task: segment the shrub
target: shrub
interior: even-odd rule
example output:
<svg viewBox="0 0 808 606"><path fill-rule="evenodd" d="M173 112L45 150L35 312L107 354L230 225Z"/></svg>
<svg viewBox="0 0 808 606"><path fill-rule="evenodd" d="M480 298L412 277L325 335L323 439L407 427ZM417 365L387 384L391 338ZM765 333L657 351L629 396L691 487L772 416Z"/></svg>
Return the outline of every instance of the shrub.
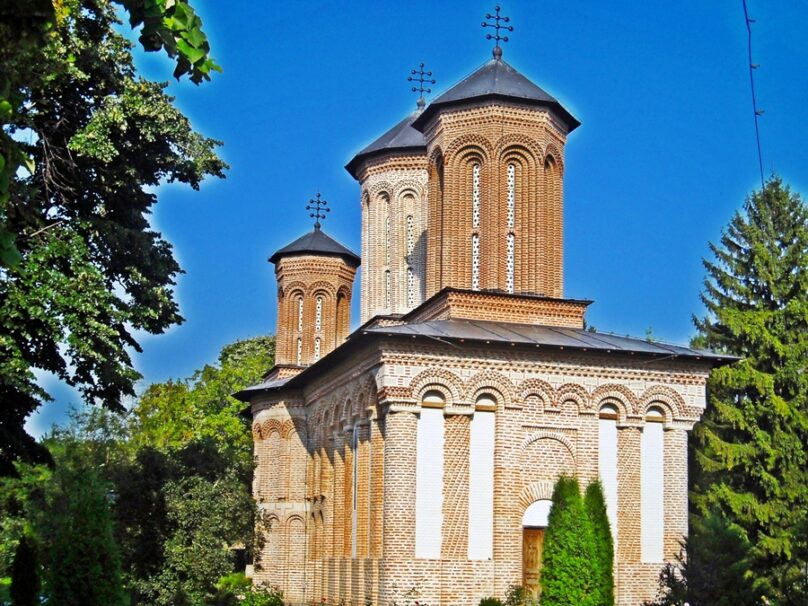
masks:
<svg viewBox="0 0 808 606"><path fill-rule="evenodd" d="M543 563L540 581L542 590L540 603L544 606L599 606L593 591L595 585L592 573L592 562L596 556L592 530L582 501L578 480L563 475L557 482L554 488L544 544Z"/></svg>
<svg viewBox="0 0 808 606"><path fill-rule="evenodd" d="M494 597L485 597L480 600L479 606L503 606L503 602L499 599Z"/></svg>
<svg viewBox="0 0 808 606"><path fill-rule="evenodd" d="M613 569L614 549L612 536L602 486L598 480L588 486L585 493L584 503L589 521L592 528L595 556L592 565L592 574L594 583L593 594L593 604L600 606L614 606L614 586Z"/></svg>

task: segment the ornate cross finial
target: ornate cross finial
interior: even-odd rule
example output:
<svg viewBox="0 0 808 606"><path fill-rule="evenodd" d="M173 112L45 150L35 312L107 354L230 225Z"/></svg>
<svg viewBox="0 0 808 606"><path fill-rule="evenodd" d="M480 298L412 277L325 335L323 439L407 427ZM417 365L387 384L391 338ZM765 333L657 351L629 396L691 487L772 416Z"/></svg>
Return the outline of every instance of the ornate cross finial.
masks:
<svg viewBox="0 0 808 606"><path fill-rule="evenodd" d="M495 29L495 34L486 34L486 40L495 40L495 46L493 50L493 55L495 59L500 60L502 56L502 50L499 44L500 40L507 43L509 40L508 36L500 36L500 30L504 30L508 32L514 31L514 27L510 25L504 25L510 23L510 18L506 16L500 16L500 5L495 5L495 15L486 14L485 19L481 24L483 28L490 27ZM487 20L494 20L494 23L488 23Z"/></svg>
<svg viewBox="0 0 808 606"><path fill-rule="evenodd" d="M321 228L320 219L324 219L330 210L327 206L328 202L321 198L321 194L318 192L315 199L310 199L306 207L306 210L312 210L315 212L310 213L310 217L315 219L314 227L317 231Z"/></svg>
<svg viewBox="0 0 808 606"><path fill-rule="evenodd" d="M433 72L424 70L425 63L420 63L419 70L411 70L411 76L408 77L408 81L418 83L418 86L412 86L412 92L418 92L420 96L417 101L418 108L422 109L425 105L424 93L430 93L432 92L431 88L424 87L424 83L431 84L435 84L436 80L431 77Z"/></svg>

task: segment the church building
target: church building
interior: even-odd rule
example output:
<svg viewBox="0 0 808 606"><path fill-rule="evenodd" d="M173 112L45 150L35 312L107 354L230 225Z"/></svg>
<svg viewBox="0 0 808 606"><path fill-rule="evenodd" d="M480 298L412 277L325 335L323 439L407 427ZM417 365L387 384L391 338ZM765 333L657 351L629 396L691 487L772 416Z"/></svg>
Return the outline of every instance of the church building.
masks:
<svg viewBox="0 0 808 606"><path fill-rule="evenodd" d="M504 597L511 585L522 585L536 595L541 568L541 549L554 482L561 474L576 475L583 487L598 477L603 483L615 545L616 603L635 606L655 596L660 568L676 558L687 529L687 440L705 408L705 383L711 369L732 360L714 353L586 330L584 318L591 301L563 297L563 189L566 140L580 124L556 99L505 62L498 43L490 60L427 105L421 98L417 109L360 152L345 167L357 181L361 216L361 257L327 235L320 224L322 199L312 200L315 229L271 255L277 281L277 361L263 382L236 395L250 405L256 462L254 493L261 515L254 581L278 586L293 604L475 606L483 596ZM350 332L353 281L361 260L360 327Z"/></svg>

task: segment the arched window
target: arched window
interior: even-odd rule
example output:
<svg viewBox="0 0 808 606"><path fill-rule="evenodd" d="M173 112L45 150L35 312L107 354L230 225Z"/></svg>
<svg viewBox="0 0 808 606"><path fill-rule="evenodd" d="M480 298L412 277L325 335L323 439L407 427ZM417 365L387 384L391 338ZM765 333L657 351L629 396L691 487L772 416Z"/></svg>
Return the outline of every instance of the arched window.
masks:
<svg viewBox="0 0 808 606"><path fill-rule="evenodd" d="M298 310L297 327L298 333L302 333L303 329L303 317L304 301L302 295L298 299Z"/></svg>
<svg viewBox="0 0 808 606"><path fill-rule="evenodd" d="M507 248L506 271L506 290L509 294L514 292L514 282L515 260L515 234L510 232L507 236Z"/></svg>
<svg viewBox="0 0 808 606"><path fill-rule="evenodd" d="M515 193L516 189L515 164L509 163L507 169L507 224L508 228L513 229L515 225L516 203L516 197Z"/></svg>
<svg viewBox="0 0 808 606"><path fill-rule="evenodd" d="M599 414L599 430L598 463L599 475L603 488L608 518L610 522L613 537L617 538L617 507L618 503L617 482L617 427L618 411L616 407L608 404L601 407Z"/></svg>
<svg viewBox="0 0 808 606"><path fill-rule="evenodd" d="M472 255L472 265L471 270L472 274L471 279L471 286L472 290L479 290L480 287L479 274L480 263L479 258L480 251L479 234L473 234L471 243Z"/></svg>
<svg viewBox="0 0 808 606"><path fill-rule="evenodd" d="M641 562L662 562L664 557L664 414L661 409L654 407L647 411L641 439L641 548Z"/></svg>
<svg viewBox="0 0 808 606"><path fill-rule="evenodd" d="M481 169L480 165L475 163L472 168L472 228L478 228L480 224L480 208L481 204L480 183L480 173Z"/></svg>
<svg viewBox="0 0 808 606"><path fill-rule="evenodd" d="M471 217L472 229L476 230L480 227L481 204L481 181L480 177L481 171L481 167L479 163L475 163L472 167L472 210ZM480 286L479 280L480 276L480 242L478 233L472 233L471 250L472 258L471 267L472 277L471 275L472 290L478 290Z"/></svg>
<svg viewBox="0 0 808 606"><path fill-rule="evenodd" d="M416 499L415 558L439 559L441 555L443 512L444 432L443 395L438 391L429 391L424 395L417 428L416 445Z"/></svg>
<svg viewBox="0 0 808 606"><path fill-rule="evenodd" d="M494 488L495 413L496 402L490 395L482 395L477 400L477 407L472 418L470 426L469 467L468 558L474 560L489 560L493 558Z"/></svg>
<svg viewBox="0 0 808 606"><path fill-rule="evenodd" d="M407 256L411 256L414 250L415 241L414 228L414 219L411 214L406 217L406 246Z"/></svg>
<svg viewBox="0 0 808 606"><path fill-rule="evenodd" d="M315 331L321 331L322 325L323 298L324 297L318 295L316 299L315 324Z"/></svg>

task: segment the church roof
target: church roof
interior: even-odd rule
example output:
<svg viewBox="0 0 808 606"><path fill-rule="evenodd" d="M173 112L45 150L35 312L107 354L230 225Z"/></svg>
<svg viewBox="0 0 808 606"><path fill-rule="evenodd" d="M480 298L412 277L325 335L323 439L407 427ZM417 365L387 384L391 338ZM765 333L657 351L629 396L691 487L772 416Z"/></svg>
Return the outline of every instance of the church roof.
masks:
<svg viewBox="0 0 808 606"><path fill-rule="evenodd" d="M355 155L345 167L348 172L355 178L357 177L357 170L362 161L370 157L392 152L411 150L426 150L426 144L423 134L412 127L412 124L420 114L422 110L416 110Z"/></svg>
<svg viewBox="0 0 808 606"><path fill-rule="evenodd" d="M440 108L466 104L489 99L508 99L532 105L546 106L554 110L571 131L579 126L580 122L575 118L553 97L500 58L495 57L430 103L426 109L414 122L413 127L421 131L428 121Z"/></svg>
<svg viewBox="0 0 808 606"><path fill-rule="evenodd" d="M622 353L706 360L714 363L729 362L739 359L733 356L666 343L580 329L553 326L477 320L449 319L365 329L365 333L406 336L411 338L420 336L442 339L484 342L500 342L518 345L545 346L558 349L573 349L609 353Z"/></svg>
<svg viewBox="0 0 808 606"><path fill-rule="evenodd" d="M665 343L580 329L541 325L477 320L448 319L387 326L361 327L349 336L346 342L298 375L282 381L268 380L233 394L237 399L247 402L256 394L288 387L299 388L305 385L307 381L335 365L355 357L357 348L366 343L368 338L383 338L400 337L410 343L422 337L432 345L436 341L489 345L495 343L559 351L589 352L602 354L638 356L649 360L683 360L701 362L710 367L722 366L739 360L736 356Z"/></svg>
<svg viewBox="0 0 808 606"><path fill-rule="evenodd" d="M307 254L327 256L340 256L350 263L354 263L356 266L360 266L360 257L356 254L323 232L319 227L315 227L312 231L304 235L275 252L268 260L272 263L277 263L283 256L294 255Z"/></svg>

